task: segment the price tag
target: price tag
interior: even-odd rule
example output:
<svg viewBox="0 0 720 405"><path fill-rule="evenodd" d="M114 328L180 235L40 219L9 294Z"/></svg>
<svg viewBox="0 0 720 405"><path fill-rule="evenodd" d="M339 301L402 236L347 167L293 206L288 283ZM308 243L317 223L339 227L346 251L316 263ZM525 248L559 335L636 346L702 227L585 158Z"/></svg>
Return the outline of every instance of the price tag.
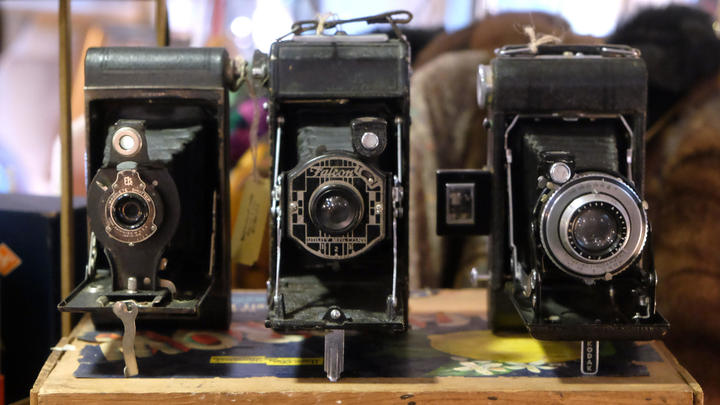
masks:
<svg viewBox="0 0 720 405"><path fill-rule="evenodd" d="M244 185L238 214L232 234L231 245L232 261L247 266L253 266L258 260L265 233L268 227L268 217L270 205L270 187L268 178L259 176L249 176Z"/></svg>

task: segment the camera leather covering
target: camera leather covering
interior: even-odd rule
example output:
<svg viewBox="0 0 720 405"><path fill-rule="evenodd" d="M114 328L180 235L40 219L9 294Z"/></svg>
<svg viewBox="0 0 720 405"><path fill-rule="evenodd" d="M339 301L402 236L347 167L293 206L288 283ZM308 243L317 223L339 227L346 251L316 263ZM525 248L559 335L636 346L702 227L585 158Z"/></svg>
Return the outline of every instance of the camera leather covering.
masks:
<svg viewBox="0 0 720 405"><path fill-rule="evenodd" d="M59 306L60 311L91 312L95 323L119 323L112 310L112 302L131 299L139 304L138 322L157 326L182 324L191 327L225 327L229 324L230 311L229 208L227 153L228 132L227 95L229 59L223 48L123 48L90 48L85 62L87 138L87 170L90 180L88 198L91 248L89 252L86 277ZM145 194L139 191L127 197L129 211L118 213L127 217L118 219L130 230L107 233L105 227L112 224L113 208L108 193L120 173L122 181L144 183ZM138 155L124 156L116 151L112 135L118 123L135 128L142 136L142 147ZM148 226L146 233L138 236L135 226ZM149 210L144 220L139 210ZM123 236L136 235L126 240Z"/></svg>
<svg viewBox="0 0 720 405"><path fill-rule="evenodd" d="M273 169L277 174L273 193L277 202L271 224L271 260L268 296L269 309L266 326L279 330L336 329L368 329L401 332L407 328L408 272L407 268L408 196L409 56L407 43L398 39L356 37L324 36L321 41L297 39L273 43L270 57L270 94L269 113ZM324 187L352 189L351 194L328 194L332 199L360 195L362 219L356 227L343 234L319 233L329 248L329 255L319 251L318 245L309 250L301 235L317 226L308 215L314 208L310 196ZM371 147L377 143L372 153L362 153L362 134L373 131L365 143ZM315 172L316 163L322 165L318 176L306 176ZM351 250L344 241L358 242ZM303 215L302 223L294 216ZM374 223L367 222L369 215Z"/></svg>
<svg viewBox="0 0 720 405"><path fill-rule="evenodd" d="M590 171L600 172L629 184L642 199L644 163L644 142L647 75L644 64L635 51L628 47L609 45L603 46L540 46L537 55L519 45L502 48L492 63L493 84L490 111L489 163L493 177L491 194L493 218L490 242L490 270L489 313L491 326L496 331L527 329L535 338L550 340L648 340L662 337L670 327L667 322L655 309L655 276L650 235L639 256L628 268L600 279L584 279L561 270L550 261L540 242L540 212L548 197L561 186L553 183L548 172L554 156L571 168L573 176Z"/></svg>

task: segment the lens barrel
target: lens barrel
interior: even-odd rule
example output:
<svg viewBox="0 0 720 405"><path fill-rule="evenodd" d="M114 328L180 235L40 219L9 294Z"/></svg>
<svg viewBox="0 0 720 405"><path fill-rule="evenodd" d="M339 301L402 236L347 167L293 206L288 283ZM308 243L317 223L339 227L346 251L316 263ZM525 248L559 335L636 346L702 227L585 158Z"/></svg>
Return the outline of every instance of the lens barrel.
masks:
<svg viewBox="0 0 720 405"><path fill-rule="evenodd" d="M627 227L625 219L615 206L604 201L593 201L582 206L573 213L567 230L570 243L576 253L588 259L600 260L615 254L622 244L626 237Z"/></svg>
<svg viewBox="0 0 720 405"><path fill-rule="evenodd" d="M322 231L332 235L337 235L344 234L354 229L361 220L363 215L363 205L362 198L357 190L349 184L333 183L321 187L312 195L310 202L310 214L312 222Z"/></svg>
<svg viewBox="0 0 720 405"><path fill-rule="evenodd" d="M576 176L551 193L539 213L539 237L543 248L548 258L562 270L572 275L584 278L607 278L624 270L639 257L644 248L648 231L647 217L641 201L632 187L620 178L609 174L598 172L589 172Z"/></svg>
<svg viewBox="0 0 720 405"><path fill-rule="evenodd" d="M117 224L122 227L129 230L136 229L143 225L146 221L148 216L148 206L144 199L140 195L133 193L124 193L117 198L113 210L113 216Z"/></svg>

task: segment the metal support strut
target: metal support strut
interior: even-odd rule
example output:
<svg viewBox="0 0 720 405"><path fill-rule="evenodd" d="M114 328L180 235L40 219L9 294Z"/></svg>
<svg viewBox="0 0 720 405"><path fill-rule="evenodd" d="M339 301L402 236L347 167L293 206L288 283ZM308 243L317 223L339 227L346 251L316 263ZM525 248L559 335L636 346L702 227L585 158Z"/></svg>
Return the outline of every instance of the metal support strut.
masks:
<svg viewBox="0 0 720 405"><path fill-rule="evenodd" d="M135 343L136 329L135 321L138 314L138 304L133 300L126 300L124 301L118 301L113 304L113 313L123 322L124 331L122 341L122 347L125 364L124 373L125 377L137 376L139 372L134 347Z"/></svg>
<svg viewBox="0 0 720 405"><path fill-rule="evenodd" d="M391 295L388 296L386 301L386 314L389 320L393 320L396 316L398 303L397 294L398 254L398 219L404 215L402 203L404 196L402 165L403 165L402 156L402 129L403 121L400 116L395 119L396 128L397 150L397 175L393 176L392 201L393 210L392 231L393 253L393 266L392 289Z"/></svg>
<svg viewBox="0 0 720 405"><path fill-rule="evenodd" d="M282 233L282 222L283 218L282 205L282 178L279 173L282 130L282 126L284 123L284 117L278 117L277 122L277 127L275 141L275 155L273 163L274 168L273 177L273 186L271 200L271 214L275 216L276 231L275 238L276 244L274 288L273 299L273 308L276 314L280 319L285 317L283 296L280 293L280 275L282 251L281 246L283 236Z"/></svg>
<svg viewBox="0 0 720 405"><path fill-rule="evenodd" d="M341 329L334 329L325 334L324 347L324 370L326 373L329 380L336 383L344 369L344 344L345 330Z"/></svg>

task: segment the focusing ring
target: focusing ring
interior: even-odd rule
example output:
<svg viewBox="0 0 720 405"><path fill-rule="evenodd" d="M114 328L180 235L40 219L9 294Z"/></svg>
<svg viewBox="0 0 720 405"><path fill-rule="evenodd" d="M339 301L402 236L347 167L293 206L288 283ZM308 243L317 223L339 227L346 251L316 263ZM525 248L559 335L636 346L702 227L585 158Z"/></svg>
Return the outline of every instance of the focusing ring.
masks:
<svg viewBox="0 0 720 405"><path fill-rule="evenodd" d="M539 219L540 224L539 233L541 244L547 255L560 269L574 276L593 279L610 277L624 270L639 257L646 243L648 226L646 213L638 196L632 187L616 176L598 172L590 172L577 175L554 192L543 207ZM617 220L618 232L618 239L607 254L589 255L574 244L572 232L572 221L579 211L590 204L605 206Z"/></svg>

